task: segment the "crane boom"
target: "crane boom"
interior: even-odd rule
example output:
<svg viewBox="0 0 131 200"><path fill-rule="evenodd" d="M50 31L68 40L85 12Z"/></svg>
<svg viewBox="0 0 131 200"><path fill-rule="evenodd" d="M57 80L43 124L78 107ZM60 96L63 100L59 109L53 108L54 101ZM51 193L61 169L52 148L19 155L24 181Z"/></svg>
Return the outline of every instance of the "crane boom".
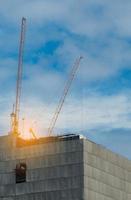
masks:
<svg viewBox="0 0 131 200"><path fill-rule="evenodd" d="M24 47L25 40L26 24L26 19L24 18L22 18L21 30L20 41L19 51L18 64L17 78L16 89L16 99L14 111L14 117L12 130L14 132L12 133L18 135L19 133L19 119L20 105L21 95L22 79L23 63Z"/></svg>
<svg viewBox="0 0 131 200"><path fill-rule="evenodd" d="M71 86L72 82L73 81L78 68L79 68L80 62L82 58L82 56L80 56L76 61L73 66L71 72L69 76L69 78L66 84L61 97L59 101L59 103L57 107L53 117L50 124L48 131L48 132L49 137L52 133L55 126L56 122L58 118L64 103L67 95Z"/></svg>

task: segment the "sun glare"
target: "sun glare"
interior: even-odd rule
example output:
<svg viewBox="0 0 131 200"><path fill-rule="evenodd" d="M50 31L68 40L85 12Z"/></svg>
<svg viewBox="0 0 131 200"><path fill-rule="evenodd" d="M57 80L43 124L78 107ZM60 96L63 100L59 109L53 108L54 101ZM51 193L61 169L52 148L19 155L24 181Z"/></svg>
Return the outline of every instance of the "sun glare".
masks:
<svg viewBox="0 0 131 200"><path fill-rule="evenodd" d="M31 123L33 122L29 120L22 119L22 123L20 125L20 137L22 137L24 139L28 140L32 139L36 139L37 135L36 134L37 130L36 126L36 122Z"/></svg>

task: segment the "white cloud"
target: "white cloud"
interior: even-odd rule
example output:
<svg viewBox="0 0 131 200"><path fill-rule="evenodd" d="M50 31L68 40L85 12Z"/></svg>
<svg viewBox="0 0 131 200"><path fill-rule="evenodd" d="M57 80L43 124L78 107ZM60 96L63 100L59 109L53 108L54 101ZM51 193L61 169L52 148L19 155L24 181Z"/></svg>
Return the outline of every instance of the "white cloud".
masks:
<svg viewBox="0 0 131 200"><path fill-rule="evenodd" d="M85 132L91 129L94 129L100 127L107 127L111 129L120 128L131 128L130 120L131 112L131 104L129 99L125 94L121 94L114 96L102 96L98 95L88 97L84 97L80 100L72 99L72 97L68 98L67 99L56 124L56 130L65 130L80 131L84 130ZM44 132L48 128L52 117L55 111L57 103L46 103L34 98L29 98L23 105L21 109L22 113L21 117L26 119L33 123L33 122L37 122L38 133L41 135L46 133ZM9 110L5 109L2 114L4 120L6 117L4 116L9 116ZM1 123L5 125L2 119ZM6 119L6 126L8 121Z"/></svg>
<svg viewBox="0 0 131 200"><path fill-rule="evenodd" d="M87 82L105 79L115 76L118 72L124 68L130 68L131 58L131 49L128 40L131 35L131 28L130 24L131 12L131 1L127 0L123 1L119 0L114 1L92 0L85 1L81 0L65 0L67 1L53 0L46 1L40 0L5 0L1 0L0 5L0 47L1 51L0 58L0 90L4 90L4 96L1 92L0 105L1 116L0 121L0 129L1 133L9 131L9 116L14 99L15 85L15 78L17 67L17 59L16 55L18 51L18 44L20 25L20 20L23 16L27 18L26 57L24 64L24 74L21 116L30 121L31 124L37 121L37 126L36 130L40 134L44 134L48 127L53 113L54 113L59 96L64 86L64 83L71 66L77 56L82 55L84 56L81 66L77 75L79 83L83 81L87 84ZM73 96L72 90L72 97L68 98L60 115L56 125L56 130L66 129L74 131L88 130L99 127L116 128L131 128L130 121L131 104L129 98L130 94L128 90L112 96L105 96L98 94L91 95L82 99L78 94L77 101ZM62 41L61 46L50 56L46 56L43 52L39 52L48 40L58 40ZM60 66L60 71L64 67L63 73L52 67L56 60ZM34 65L32 59L37 56L37 61ZM12 84L11 89L9 86Z"/></svg>
<svg viewBox="0 0 131 200"><path fill-rule="evenodd" d="M13 51L17 52L16 47L16 41L18 41L15 31L22 16L27 17L27 39L26 44L30 46L28 47L28 53L32 53L32 51L40 47L44 46L45 42L49 39L48 33L45 34L46 29L45 25L46 25L50 22L52 22L58 26L64 28L70 32L70 33L74 33L85 37L86 47L83 40L79 42L84 44L78 45L75 41L70 35L56 32L51 35L49 32L50 38L55 39L60 37L64 42L62 46L55 52L54 57L57 56L61 59L62 57L62 62L66 62L69 66L76 56L83 55L85 59L84 63L82 77L83 75L91 80L97 79L106 78L117 73L121 68L127 67L131 60L130 56L131 52L130 47L124 39L118 38L122 36L125 37L130 35L129 25L131 2L127 0L126 3L121 0L119 1L108 1L95 0L86 2L84 1L81 2L77 0L74 5L74 0L70 1L53 1L51 0L47 2L42 0L34 1L19 1L14 0L11 3L9 0L5 1L1 0L1 6L0 11L3 18L3 22L7 21L10 25L15 26L14 34L8 32L4 33L2 37L1 47L7 54L9 49ZM91 39L92 47L88 47L88 42L89 38ZM113 38L109 36L110 32L117 35ZM99 47L98 41L102 47ZM11 12L7 12L8 9ZM39 59L41 60L41 56Z"/></svg>
<svg viewBox="0 0 131 200"><path fill-rule="evenodd" d="M130 101L127 96L123 94L121 94L114 96L106 96L104 97L99 95L97 96L84 97L80 100L72 99L71 97L67 99L63 107L56 124L54 131L68 130L76 132L86 131L100 127L107 127L110 129L122 128L124 129L131 128L130 120L131 110L131 106ZM33 122L37 122L37 127L38 135L46 134L48 128L56 108L57 103L51 103L51 104L40 101L34 99L29 99L22 108L22 113L25 119L29 120Z"/></svg>

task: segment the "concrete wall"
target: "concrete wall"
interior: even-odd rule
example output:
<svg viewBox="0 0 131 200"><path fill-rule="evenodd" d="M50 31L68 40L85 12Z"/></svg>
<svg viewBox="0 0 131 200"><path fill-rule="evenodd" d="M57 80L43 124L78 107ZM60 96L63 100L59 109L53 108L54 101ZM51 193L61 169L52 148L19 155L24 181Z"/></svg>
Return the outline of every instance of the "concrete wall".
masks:
<svg viewBox="0 0 131 200"><path fill-rule="evenodd" d="M16 148L12 138L6 136L0 138L0 200L71 200L131 200L131 161L128 160L88 140L84 139L69 141L63 141L30 146L22 148ZM15 166L20 162L25 162L27 165L27 180L25 183L15 184Z"/></svg>
<svg viewBox="0 0 131 200"><path fill-rule="evenodd" d="M106 149L101 146L91 142L87 140L84 140L84 194L85 200L131 200L131 161L128 160Z"/></svg>
<svg viewBox="0 0 131 200"><path fill-rule="evenodd" d="M31 199L40 200L73 200L82 200L83 188L83 142L80 140L76 140L72 141L65 141L49 143L22 148L17 148L6 146L0 150L0 200L11 200L15 199L20 200L33 200ZM20 162L26 162L27 166L27 179L26 183L15 184L15 171L14 171L16 164Z"/></svg>

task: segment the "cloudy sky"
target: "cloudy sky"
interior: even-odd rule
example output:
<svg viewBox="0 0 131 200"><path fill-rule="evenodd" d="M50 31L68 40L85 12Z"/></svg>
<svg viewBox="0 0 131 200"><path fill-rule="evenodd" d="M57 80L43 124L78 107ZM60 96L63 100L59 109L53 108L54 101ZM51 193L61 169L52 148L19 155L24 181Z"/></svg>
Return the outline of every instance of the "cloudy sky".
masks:
<svg viewBox="0 0 131 200"><path fill-rule="evenodd" d="M58 103L67 80L72 66L77 57L81 55L84 57L68 95L61 113L56 124L55 133L67 133L71 132L84 134L90 139L107 147L116 152L126 156L131 160L131 62L131 1L129 0L110 0L106 1L100 0L68 0L64 1L58 0L5 0L0 0L0 113L0 131L1 135L7 134L10 129L10 114L12 111L12 106L15 101L15 90L18 56L19 38L20 32L21 18L25 16L27 20L26 39L24 57L23 81L21 107L21 125L24 117L25 123L34 128L38 135L45 135L53 114Z"/></svg>

